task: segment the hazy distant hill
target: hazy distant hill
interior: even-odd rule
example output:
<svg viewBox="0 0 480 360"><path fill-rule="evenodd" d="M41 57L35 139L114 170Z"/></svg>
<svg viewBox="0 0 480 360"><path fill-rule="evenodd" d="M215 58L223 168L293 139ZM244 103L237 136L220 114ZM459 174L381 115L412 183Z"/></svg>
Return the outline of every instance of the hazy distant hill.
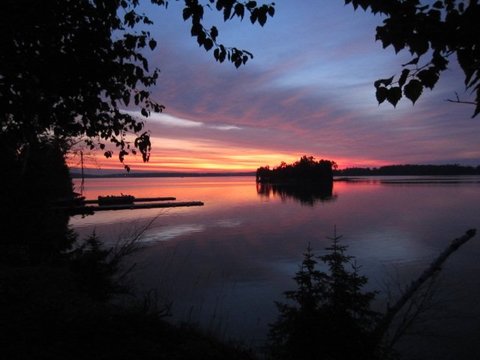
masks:
<svg viewBox="0 0 480 360"><path fill-rule="evenodd" d="M451 165L390 165L377 168L365 168L355 167L338 170L333 171L334 176L379 176L424 175L480 175L480 166L463 166L455 164ZM211 177L234 176L255 176L255 171L235 172L207 172L203 173L185 172L132 172L128 173L123 170L114 171L110 170L86 169L84 177L89 178L147 177ZM81 169L74 168L70 170L72 178L81 178Z"/></svg>

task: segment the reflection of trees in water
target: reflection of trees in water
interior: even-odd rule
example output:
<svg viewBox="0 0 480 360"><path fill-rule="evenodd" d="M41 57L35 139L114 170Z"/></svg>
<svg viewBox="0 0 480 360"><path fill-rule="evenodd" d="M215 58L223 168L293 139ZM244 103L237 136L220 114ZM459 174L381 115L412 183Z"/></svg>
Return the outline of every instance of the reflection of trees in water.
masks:
<svg viewBox="0 0 480 360"><path fill-rule="evenodd" d="M319 202L334 201L338 195L333 195L333 182L317 183L302 182L285 184L275 183L263 183L257 182L257 192L260 196L271 197L279 196L284 202L288 197L298 201L303 205L308 205L312 206Z"/></svg>

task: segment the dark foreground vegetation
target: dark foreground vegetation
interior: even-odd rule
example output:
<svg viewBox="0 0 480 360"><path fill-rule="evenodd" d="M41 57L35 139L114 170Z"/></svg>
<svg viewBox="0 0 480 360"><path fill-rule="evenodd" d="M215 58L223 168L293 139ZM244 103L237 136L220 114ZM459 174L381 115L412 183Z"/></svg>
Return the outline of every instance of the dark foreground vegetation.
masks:
<svg viewBox="0 0 480 360"><path fill-rule="evenodd" d="M163 312L157 309L147 301L132 301L127 305L116 305L102 298L106 289L99 294L94 291L86 291L84 279L79 279L82 274L66 266L13 267L3 268L0 275L2 284L0 306L1 328L2 337L0 354L3 359L15 360L50 359L176 359L252 359L248 352L232 345L225 344L211 336L206 335L189 325L179 326L172 325L165 320Z"/></svg>
<svg viewBox="0 0 480 360"><path fill-rule="evenodd" d="M419 277L403 290L398 299L387 305L384 311L374 310L372 303L378 293L364 290L368 279L360 274L359 268L353 256L347 255L347 247L340 243L340 238L335 232L325 255L316 256L309 245L306 251L301 266L294 278L297 285L295 290L285 292L286 303L278 302L279 318L271 325L268 353L271 359L325 360L372 360L399 359L400 355L395 350L396 343L411 329L419 315L427 311L432 303L432 288L442 266L449 256L475 235L475 230L469 230L461 237L454 240L431 264ZM322 262L323 268L317 265Z"/></svg>
<svg viewBox="0 0 480 360"><path fill-rule="evenodd" d="M251 359L250 353L238 347L224 343L200 331L191 325L173 325L168 322L169 308L157 302L152 295L135 295L135 285L129 281L128 255L137 249L136 239L107 249L94 234L86 239L79 239L68 227L69 214L63 207L75 204L75 195L60 143L44 143L37 146L34 153L23 151L11 157L7 151L4 157L6 169L0 189L2 200L2 234L0 245L0 358L9 360L56 359Z"/></svg>
<svg viewBox="0 0 480 360"><path fill-rule="evenodd" d="M334 175L339 176L416 176L428 175L432 176L455 175L480 175L480 166L475 167L471 166L463 166L456 164L451 165L394 165L384 166L377 168L348 168L340 170L334 170Z"/></svg>
<svg viewBox="0 0 480 360"><path fill-rule="evenodd" d="M202 332L191 324L173 325L168 322L168 307L158 304L152 294L139 298L132 295L133 288L124 280L125 270L121 264L128 252L125 247L118 249L105 249L96 237L91 237L75 249L64 253L53 263L10 265L0 264L0 298L1 358L10 360L53 359L225 359L252 359L254 355L239 346L228 344Z"/></svg>

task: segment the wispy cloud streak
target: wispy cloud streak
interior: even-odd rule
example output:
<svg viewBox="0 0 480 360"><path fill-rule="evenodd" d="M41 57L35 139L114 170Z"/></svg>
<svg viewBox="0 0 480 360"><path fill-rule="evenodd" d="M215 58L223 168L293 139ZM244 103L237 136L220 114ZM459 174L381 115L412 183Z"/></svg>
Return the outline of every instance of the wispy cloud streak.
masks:
<svg viewBox="0 0 480 360"><path fill-rule="evenodd" d="M383 50L380 44L374 42L374 29L382 19L354 11L336 1L328 1L321 5L316 1L306 1L278 3L276 16L265 28L259 29L244 23L222 27L225 42L250 49L256 57L244 67L237 70L228 64L218 64L189 37L188 28L180 21L173 21L175 14L167 13L159 20L164 30L159 52L150 58L162 71L157 87L152 90L153 98L167 106L165 113L143 118L136 109L124 110L144 121L151 132L154 147L150 167L157 169L254 169L258 166L292 160L304 154L335 160L342 166L373 166L391 163L436 163L453 162L471 164L480 164L480 148L478 144L480 121L470 119L471 107L448 104L445 99L462 89L461 73L455 67L443 77L433 92L426 91L415 106L404 100L395 109L387 104L377 105L372 82L378 78L390 76L401 71L401 63L408 59L408 53L397 56L389 49ZM143 170L147 165L137 164Z"/></svg>

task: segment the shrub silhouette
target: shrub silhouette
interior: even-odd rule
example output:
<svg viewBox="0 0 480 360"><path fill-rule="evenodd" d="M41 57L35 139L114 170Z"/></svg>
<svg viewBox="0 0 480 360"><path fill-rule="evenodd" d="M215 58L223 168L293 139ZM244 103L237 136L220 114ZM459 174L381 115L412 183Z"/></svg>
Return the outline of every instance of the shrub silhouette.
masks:
<svg viewBox="0 0 480 360"><path fill-rule="evenodd" d="M278 319L270 328L269 352L273 359L374 359L378 350L374 338L373 331L381 314L371 310L371 303L375 296L374 292L361 291L367 281L367 277L359 275L357 266L354 261L354 257L346 255L347 246L341 245L339 241L341 237L334 234L331 246L326 249L328 253L317 258L327 266L328 271L321 271L317 269L317 259L309 244L300 267L294 278L298 286L296 290L284 292L289 303L276 303L280 314Z"/></svg>

